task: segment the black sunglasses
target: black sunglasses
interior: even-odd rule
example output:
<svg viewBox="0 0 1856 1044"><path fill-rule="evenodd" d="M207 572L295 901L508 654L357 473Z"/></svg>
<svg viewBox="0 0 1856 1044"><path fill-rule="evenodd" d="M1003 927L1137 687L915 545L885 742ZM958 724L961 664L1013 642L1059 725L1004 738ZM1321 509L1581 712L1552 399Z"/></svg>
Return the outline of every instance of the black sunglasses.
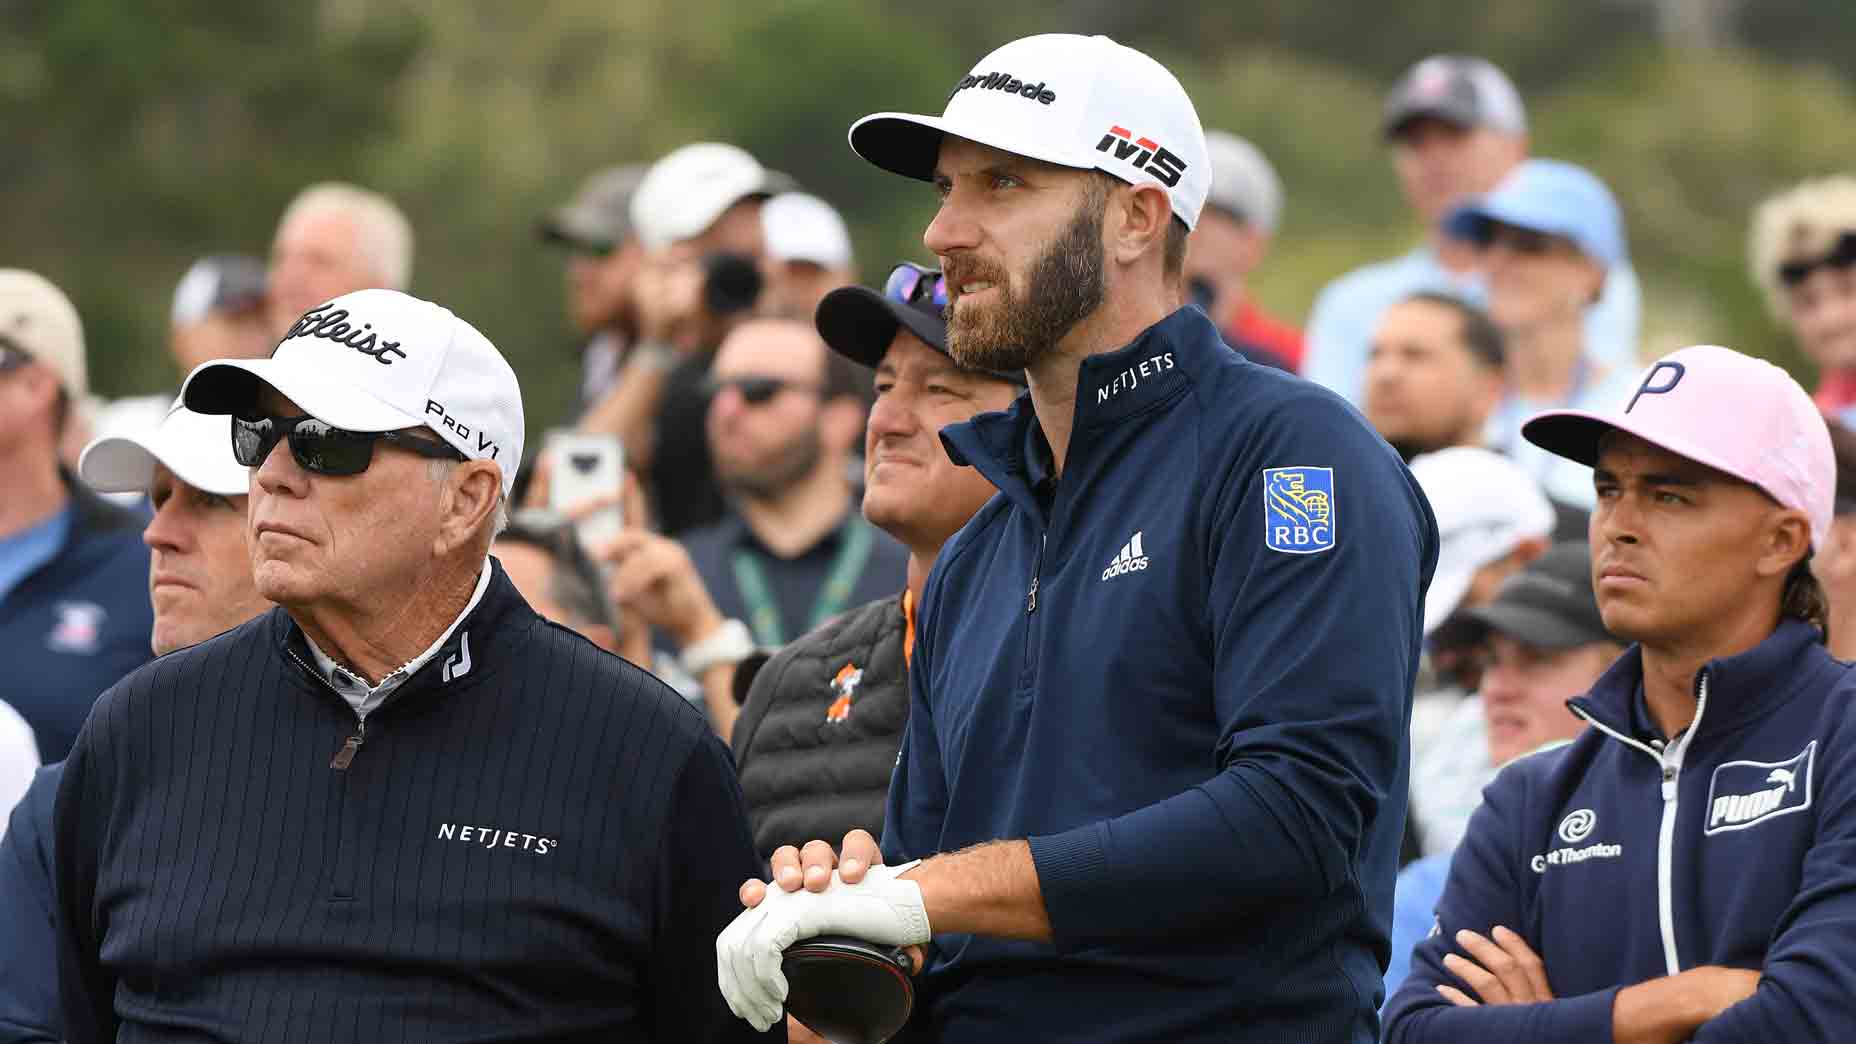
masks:
<svg viewBox="0 0 1856 1044"><path fill-rule="evenodd" d="M1778 266L1778 279L1786 287L1794 287L1806 281L1817 268L1847 269L1856 266L1856 232L1844 232L1829 251L1818 259L1787 262Z"/></svg>
<svg viewBox="0 0 1856 1044"><path fill-rule="evenodd" d="M309 416L283 417L251 417L234 415L231 424L232 443L235 459L244 467L260 467L280 441L287 439L294 459L305 471L328 476L349 476L363 473L371 463L375 443L385 441L426 458L465 461L465 454L448 444L413 436L402 431L356 432L340 429Z"/></svg>
<svg viewBox="0 0 1856 1044"><path fill-rule="evenodd" d="M1577 247L1562 237L1532 229L1490 221L1486 228L1483 241L1486 247L1502 246L1518 254L1530 256L1543 256L1562 249L1576 251Z"/></svg>
<svg viewBox="0 0 1856 1044"><path fill-rule="evenodd" d="M885 282L884 293L887 298L909 306L930 301L937 311L944 309L950 304L945 274L936 269L929 268L904 260L894 267Z"/></svg>
<svg viewBox="0 0 1856 1044"><path fill-rule="evenodd" d="M817 385L777 377L759 376L744 376L725 378L706 378L702 386L705 395L712 398L725 388L732 387L736 389L746 404L757 406L769 402L783 390L790 388L797 390L820 391Z"/></svg>

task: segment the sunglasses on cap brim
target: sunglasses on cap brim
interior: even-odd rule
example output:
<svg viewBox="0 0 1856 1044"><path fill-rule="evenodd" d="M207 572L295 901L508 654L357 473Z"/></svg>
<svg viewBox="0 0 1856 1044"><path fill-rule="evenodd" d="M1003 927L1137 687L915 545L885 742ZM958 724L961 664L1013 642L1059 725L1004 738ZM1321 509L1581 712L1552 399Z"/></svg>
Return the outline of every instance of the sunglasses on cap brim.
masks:
<svg viewBox="0 0 1856 1044"><path fill-rule="evenodd" d="M1815 259L1786 262L1778 266L1777 274L1780 283L1788 287L1794 287L1805 282L1818 268L1847 269L1856 266L1856 231L1841 234L1834 246L1825 254Z"/></svg>
<svg viewBox="0 0 1856 1044"><path fill-rule="evenodd" d="M907 305L918 305L925 301L932 303L939 310L945 310L949 302L946 277L941 271L904 261L897 264L886 279L883 292L886 298Z"/></svg>
<svg viewBox="0 0 1856 1044"><path fill-rule="evenodd" d="M356 432L338 428L310 416L278 417L234 415L230 421L234 457L243 467L260 467L279 443L287 439L294 461L307 472L331 476L352 476L364 472L370 466L376 443L385 442L425 458L460 461L468 459L462 452L448 444L415 436L403 431Z"/></svg>

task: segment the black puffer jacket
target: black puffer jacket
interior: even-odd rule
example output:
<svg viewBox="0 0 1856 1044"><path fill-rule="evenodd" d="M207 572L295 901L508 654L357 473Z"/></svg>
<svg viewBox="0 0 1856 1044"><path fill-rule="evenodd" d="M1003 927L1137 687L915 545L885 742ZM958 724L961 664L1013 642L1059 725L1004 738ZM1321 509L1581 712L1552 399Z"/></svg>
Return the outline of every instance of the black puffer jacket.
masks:
<svg viewBox="0 0 1856 1044"><path fill-rule="evenodd" d="M908 710L904 640L906 622L899 594L851 610L780 649L754 678L732 738L755 845L765 860L779 846L823 838L835 844L851 829L862 827L881 837L885 800Z"/></svg>

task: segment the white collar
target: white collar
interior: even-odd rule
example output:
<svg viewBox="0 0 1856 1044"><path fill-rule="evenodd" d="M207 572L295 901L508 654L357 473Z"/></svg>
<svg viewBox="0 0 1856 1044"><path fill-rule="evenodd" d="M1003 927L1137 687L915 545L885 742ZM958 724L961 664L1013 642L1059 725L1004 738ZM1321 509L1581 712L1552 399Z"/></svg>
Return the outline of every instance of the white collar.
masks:
<svg viewBox="0 0 1856 1044"><path fill-rule="evenodd" d="M378 684L370 686L365 679L353 673L324 653L306 633L304 637L319 673L352 706L359 717L363 718L382 703L385 698L433 658L480 602L488 586L491 574L491 562L486 557L471 598L455 620L426 650L383 678Z"/></svg>

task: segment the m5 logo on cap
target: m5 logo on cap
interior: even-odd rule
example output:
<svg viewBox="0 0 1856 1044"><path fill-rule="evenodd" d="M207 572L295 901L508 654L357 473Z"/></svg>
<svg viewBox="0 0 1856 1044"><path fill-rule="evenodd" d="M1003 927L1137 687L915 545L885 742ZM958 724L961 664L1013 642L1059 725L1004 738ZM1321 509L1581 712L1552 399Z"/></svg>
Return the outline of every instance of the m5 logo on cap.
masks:
<svg viewBox="0 0 1856 1044"><path fill-rule="evenodd" d="M306 313L296 322L282 340L304 336L335 341L373 358L382 365L391 365L394 360L388 356L408 357L400 348L400 342L378 340L371 323L361 323L357 326L349 324L350 312L346 309L332 308L332 301Z"/></svg>
<svg viewBox="0 0 1856 1044"><path fill-rule="evenodd" d="M1006 73L976 73L964 77L949 94L949 101L960 91L971 88L999 91L1019 95L1047 106L1053 103L1057 96L1055 92L1047 89L1043 81L1033 84Z"/></svg>
<svg viewBox="0 0 1856 1044"><path fill-rule="evenodd" d="M1112 125L1095 148L1098 152L1109 153L1112 146L1114 159L1125 161L1131 160L1134 166L1154 175L1168 188L1176 187L1188 166L1185 160L1146 137L1135 138L1127 128L1117 125Z"/></svg>

